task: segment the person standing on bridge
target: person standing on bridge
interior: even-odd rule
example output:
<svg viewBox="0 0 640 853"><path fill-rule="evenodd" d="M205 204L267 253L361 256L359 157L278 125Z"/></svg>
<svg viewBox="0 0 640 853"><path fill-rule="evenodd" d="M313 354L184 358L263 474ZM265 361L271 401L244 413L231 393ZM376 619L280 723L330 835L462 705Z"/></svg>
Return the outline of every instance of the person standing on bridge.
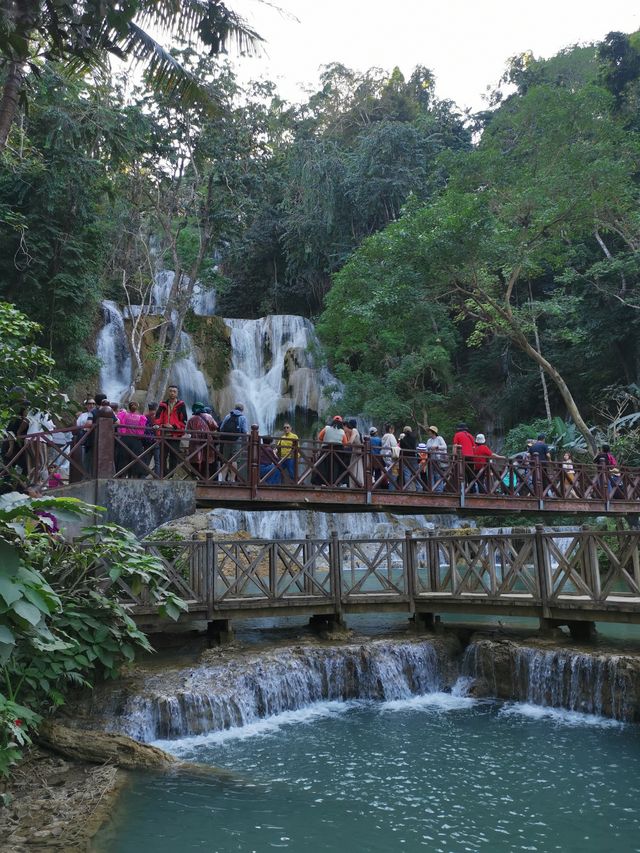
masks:
<svg viewBox="0 0 640 853"><path fill-rule="evenodd" d="M460 422L457 426L457 430L453 437L453 441L454 451L457 447L457 452L462 455L464 462L465 481L468 485L474 481L475 473L473 463L473 457L475 454L475 441L465 422Z"/></svg>
<svg viewBox="0 0 640 853"><path fill-rule="evenodd" d="M165 471L167 475L174 470L180 459L179 451L181 439L184 433L187 420L187 412L185 403L179 399L179 389L177 385L169 385L167 393L167 399L160 403L156 412L155 424L165 437L167 449L165 463Z"/></svg>
<svg viewBox="0 0 640 853"><path fill-rule="evenodd" d="M221 455L224 462L219 471L218 476L219 482L236 482L238 476L241 472L241 465L239 461L241 446L242 436L248 434L248 427L247 420L244 414L244 405L239 401L230 412L225 416L220 425ZM236 464L230 461L236 456Z"/></svg>
<svg viewBox="0 0 640 853"><path fill-rule="evenodd" d="M447 463L447 445L445 440L439 433L438 426L432 425L429 428L429 437L426 442L426 449L428 452L428 465L430 476L430 486L434 493L443 493L445 485L445 467Z"/></svg>
<svg viewBox="0 0 640 853"><path fill-rule="evenodd" d="M283 434L278 438L277 445L277 450L281 464L281 470L286 471L289 478L292 482L295 482L295 462L299 438L293 431L290 423L284 423L283 428Z"/></svg>

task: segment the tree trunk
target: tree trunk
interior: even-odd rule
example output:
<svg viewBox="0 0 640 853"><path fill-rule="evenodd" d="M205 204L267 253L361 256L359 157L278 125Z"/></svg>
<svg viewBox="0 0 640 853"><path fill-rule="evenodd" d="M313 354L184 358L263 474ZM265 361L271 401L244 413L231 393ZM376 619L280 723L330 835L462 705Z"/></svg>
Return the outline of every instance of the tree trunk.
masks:
<svg viewBox="0 0 640 853"><path fill-rule="evenodd" d="M18 106L20 94L24 80L23 72L21 63L15 61L8 63L7 70L7 74L0 99L0 153L5 149L8 137Z"/></svg>
<svg viewBox="0 0 640 853"><path fill-rule="evenodd" d="M577 404L567 384L557 369L534 347L528 341L524 336L513 336L514 342L540 366L550 377L558 389L568 412L591 452L595 455L597 448L595 440L581 414Z"/></svg>

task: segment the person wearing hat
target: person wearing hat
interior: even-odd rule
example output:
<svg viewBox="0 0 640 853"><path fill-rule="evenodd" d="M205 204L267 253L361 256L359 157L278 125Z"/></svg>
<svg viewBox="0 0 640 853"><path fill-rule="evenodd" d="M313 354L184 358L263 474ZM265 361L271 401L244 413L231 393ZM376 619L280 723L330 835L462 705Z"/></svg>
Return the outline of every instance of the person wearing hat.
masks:
<svg viewBox="0 0 640 853"><path fill-rule="evenodd" d="M419 442L416 447L419 477L422 491L430 491L431 489L429 477L429 468L428 463L429 455L427 445L425 442Z"/></svg>
<svg viewBox="0 0 640 853"><path fill-rule="evenodd" d="M369 430L370 443L372 462L372 475L374 483L378 480L384 471L384 465L382 459L382 440L376 427L372 426Z"/></svg>
<svg viewBox="0 0 640 853"><path fill-rule="evenodd" d="M443 493L445 484L445 468L447 461L447 445L444 439L439 433L438 427L432 424L429 428L429 436L426 442L426 446L429 455L431 478L431 487L435 493Z"/></svg>
<svg viewBox="0 0 640 853"><path fill-rule="evenodd" d="M316 467L319 479L319 485L336 486L349 485L344 475L348 467L347 453L343 449L347 444L347 437L343 427L343 418L339 415L334 415L329 424L319 432L318 439L322 443L320 459Z"/></svg>
<svg viewBox="0 0 640 853"><path fill-rule="evenodd" d="M478 433L475 439L475 443L473 460L473 464L475 475L474 491L478 491L482 493L486 493L490 492L490 469L489 462L495 455L491 450L486 443L486 439L484 434Z"/></svg>

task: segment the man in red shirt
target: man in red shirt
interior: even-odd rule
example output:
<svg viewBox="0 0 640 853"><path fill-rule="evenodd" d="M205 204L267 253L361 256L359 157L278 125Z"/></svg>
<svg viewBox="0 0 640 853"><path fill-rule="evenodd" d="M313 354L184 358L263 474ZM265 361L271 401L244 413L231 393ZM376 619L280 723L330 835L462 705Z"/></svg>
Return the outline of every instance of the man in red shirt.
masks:
<svg viewBox="0 0 640 853"><path fill-rule="evenodd" d="M474 467L477 479L476 485L481 493L486 493L490 492L490 479L491 473L488 464L490 459L495 455L487 445L484 434L480 433L475 437L474 462Z"/></svg>
<svg viewBox="0 0 640 853"><path fill-rule="evenodd" d="M176 385L169 385L167 399L159 404L155 418L155 425L165 433L167 451L165 464L167 476L175 468L180 459L179 451L181 438L185 429L187 418L186 404L178 398L179 390Z"/></svg>
<svg viewBox="0 0 640 853"><path fill-rule="evenodd" d="M458 453L462 455L464 462L464 474L467 485L472 484L471 489L467 488L466 491L477 491L474 481L473 457L475 453L475 441L466 424L462 422L457 425L457 430L453 437L452 443L454 447L454 453Z"/></svg>

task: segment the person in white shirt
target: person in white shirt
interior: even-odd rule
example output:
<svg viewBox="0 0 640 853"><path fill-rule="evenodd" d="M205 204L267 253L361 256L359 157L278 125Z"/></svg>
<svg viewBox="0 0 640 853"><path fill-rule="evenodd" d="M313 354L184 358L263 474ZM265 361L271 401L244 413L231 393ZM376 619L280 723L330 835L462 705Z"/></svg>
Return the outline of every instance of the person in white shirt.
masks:
<svg viewBox="0 0 640 853"><path fill-rule="evenodd" d="M429 437L426 442L426 447L428 454L428 466L430 474L431 486L432 490L436 493L443 493L445 484L444 475L447 459L447 445L444 439L439 433L438 429L434 424L429 427Z"/></svg>

